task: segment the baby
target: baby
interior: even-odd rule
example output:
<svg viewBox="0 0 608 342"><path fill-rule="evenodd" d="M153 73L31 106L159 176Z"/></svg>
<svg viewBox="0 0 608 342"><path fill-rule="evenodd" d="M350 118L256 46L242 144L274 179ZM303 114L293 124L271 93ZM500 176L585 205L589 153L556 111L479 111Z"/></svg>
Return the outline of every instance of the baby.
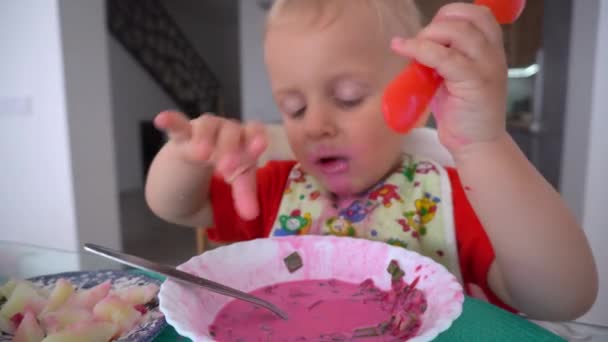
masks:
<svg viewBox="0 0 608 342"><path fill-rule="evenodd" d="M208 237L217 241L230 242L273 236L320 234L357 237L386 242L422 253L443 264L464 283L467 294L483 298L500 307L543 320L566 320L578 317L589 309L597 296L597 270L586 237L562 199L526 159L506 131L505 120L507 70L501 30L488 9L459 2L443 7L426 28L421 29L419 12L412 0L276 0L269 14L265 42L265 56L272 89L296 161L273 161L258 169L255 164L268 145L262 124L236 122L207 114L190 121L178 112L161 112L154 122L171 138L153 161L146 188L147 200L154 213L169 221L198 228L206 224L204 218L211 211L215 220ZM440 164L424 156L403 154L403 137L391 131L383 121L381 101L384 88L410 60L415 60L436 70L445 80L432 105L440 141L452 155L456 167ZM419 126L423 126L428 117L420 119Z"/></svg>

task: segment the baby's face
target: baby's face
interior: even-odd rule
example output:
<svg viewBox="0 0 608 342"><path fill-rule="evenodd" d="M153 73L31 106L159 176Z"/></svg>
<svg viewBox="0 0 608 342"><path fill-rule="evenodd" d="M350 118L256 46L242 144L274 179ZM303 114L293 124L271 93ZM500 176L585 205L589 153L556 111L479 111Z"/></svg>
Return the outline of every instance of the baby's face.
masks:
<svg viewBox="0 0 608 342"><path fill-rule="evenodd" d="M404 65L405 61L394 56L389 50L389 37L385 37L380 33L377 15L362 6L350 6L329 24L323 22L323 17L313 26L306 20L293 20L269 26L265 47L266 61L275 100L283 116L284 123L293 152L303 168L321 182L327 190L342 196L352 195L365 191L379 181L397 165L400 159L402 138L386 126L381 111L381 101L384 88Z"/></svg>

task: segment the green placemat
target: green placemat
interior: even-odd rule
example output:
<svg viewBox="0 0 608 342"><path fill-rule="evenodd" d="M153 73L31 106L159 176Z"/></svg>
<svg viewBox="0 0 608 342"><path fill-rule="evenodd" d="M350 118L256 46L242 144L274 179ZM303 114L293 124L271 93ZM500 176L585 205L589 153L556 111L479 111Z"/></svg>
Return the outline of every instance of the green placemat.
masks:
<svg viewBox="0 0 608 342"><path fill-rule="evenodd" d="M473 342L479 341L508 342L516 341L521 342L531 341L538 342L565 342L566 340L529 321L482 301L466 297L461 315L448 330L438 336L434 342ZM157 336L154 342L191 341L179 335L170 325ZM165 279L149 272L141 272L147 275L161 279Z"/></svg>
<svg viewBox="0 0 608 342"><path fill-rule="evenodd" d="M155 338L154 342L174 342L172 341L188 342L191 340L189 339L181 336L173 329L174 328L170 326L165 329Z"/></svg>
<svg viewBox="0 0 608 342"><path fill-rule="evenodd" d="M462 315L458 318L448 330L438 336L434 341L445 342L445 341L456 342L464 341L471 342L477 341L508 342L514 341L523 342L527 341L542 342L565 342L566 340L552 333L545 329L518 316L505 311L482 301L467 297L464 303Z"/></svg>

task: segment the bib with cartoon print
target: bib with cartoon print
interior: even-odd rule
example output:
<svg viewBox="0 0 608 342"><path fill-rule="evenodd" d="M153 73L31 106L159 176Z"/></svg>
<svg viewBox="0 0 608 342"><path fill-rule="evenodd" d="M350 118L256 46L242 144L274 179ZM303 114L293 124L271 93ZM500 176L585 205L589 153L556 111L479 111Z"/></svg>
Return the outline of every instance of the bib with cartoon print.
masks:
<svg viewBox="0 0 608 342"><path fill-rule="evenodd" d="M460 279L460 275L454 226L451 186L446 170L434 161L420 159L411 155L404 155L402 166L384 180L346 206L340 207L333 202L330 196L313 177L305 173L297 163L292 170L270 236L286 236L310 234L344 236L381 241L411 250L427 256L442 264Z"/></svg>

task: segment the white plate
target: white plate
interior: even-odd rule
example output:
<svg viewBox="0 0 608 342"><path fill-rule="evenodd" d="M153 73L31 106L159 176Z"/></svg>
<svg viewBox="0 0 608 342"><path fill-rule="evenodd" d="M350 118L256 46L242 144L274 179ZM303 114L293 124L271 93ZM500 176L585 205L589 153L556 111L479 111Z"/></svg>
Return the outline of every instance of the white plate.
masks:
<svg viewBox="0 0 608 342"><path fill-rule="evenodd" d="M431 259L410 251L383 243L360 239L320 236L299 236L256 240L228 245L202 254L179 266L181 270L232 286L243 291L249 292L272 284L307 279L335 279L357 284L371 278L379 289L388 290L391 286L391 278L386 269L391 260L396 260L405 272L405 281L411 283L416 277L420 277L417 288L423 291L427 299L428 309L422 317L422 325L417 337L409 340L415 342L430 341L440 333L448 329L454 320L461 314L464 297L463 290L457 279L442 266ZM186 287L169 279L161 287L159 296L160 310L164 313L168 323L172 325L178 333L195 341L213 341L208 329L217 314L231 299L205 290ZM293 274L287 271L283 259L297 250L303 260L303 267Z"/></svg>

